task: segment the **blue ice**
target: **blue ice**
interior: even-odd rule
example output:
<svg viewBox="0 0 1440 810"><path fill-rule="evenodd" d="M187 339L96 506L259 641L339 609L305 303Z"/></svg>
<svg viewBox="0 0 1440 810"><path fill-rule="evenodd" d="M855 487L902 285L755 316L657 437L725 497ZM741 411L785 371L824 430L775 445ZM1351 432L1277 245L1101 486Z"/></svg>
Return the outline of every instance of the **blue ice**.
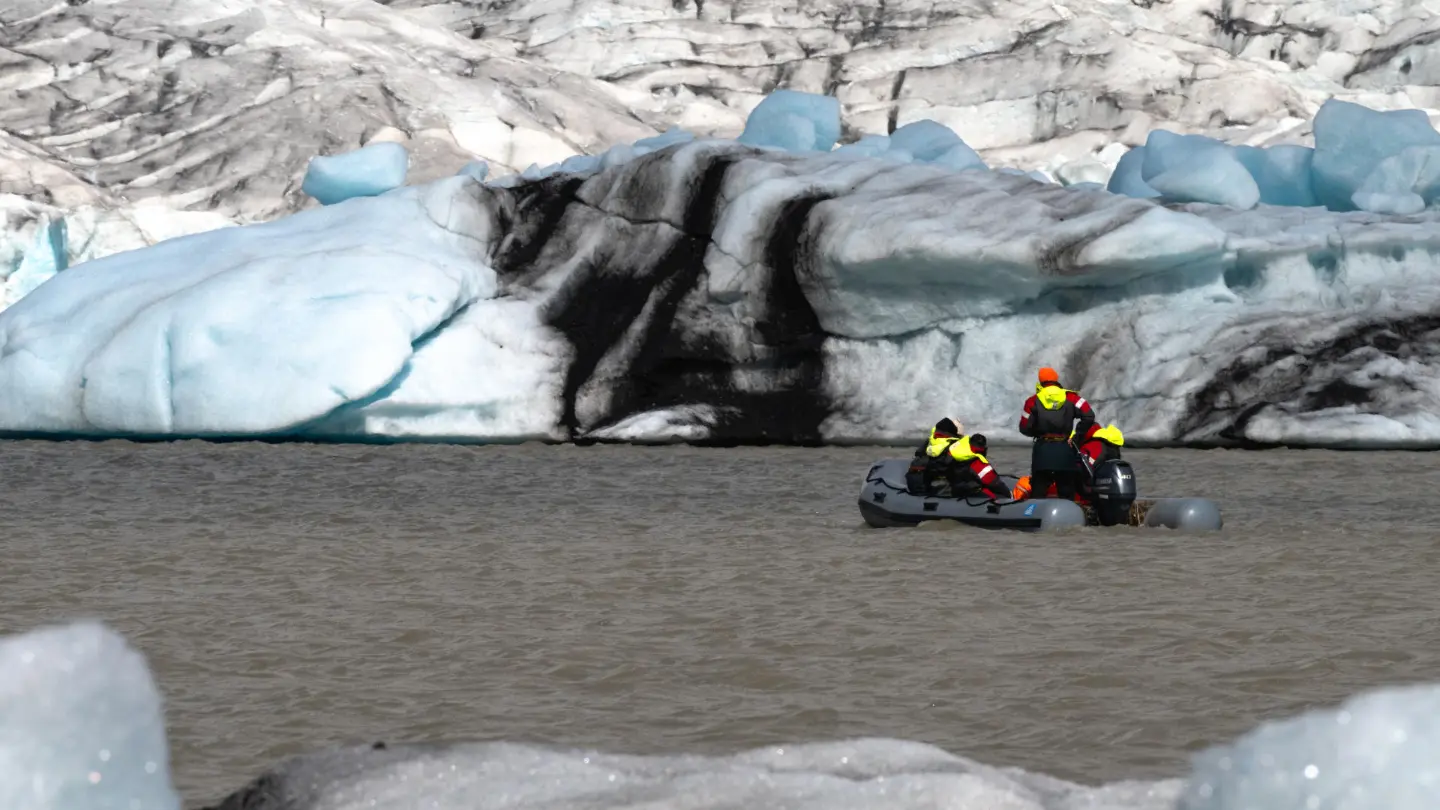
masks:
<svg viewBox="0 0 1440 810"><path fill-rule="evenodd" d="M737 140L749 146L777 148L788 151L830 151L841 135L841 110L839 100L835 97L788 90L776 90L760 102L749 115L744 130Z"/></svg>
<svg viewBox="0 0 1440 810"><path fill-rule="evenodd" d="M403 372L414 351L414 343L461 308L494 290L496 277L478 254L476 237L491 221L480 201L458 191L469 179L454 177L336 206L317 207L269 222L200 233L82 263L65 270L0 314L0 425L29 425L38 430L89 435L259 433L290 429L377 392ZM80 307L84 318L68 317Z"/></svg>
<svg viewBox="0 0 1440 810"><path fill-rule="evenodd" d="M1315 153L1312 171L1314 189L1319 202L1332 210L1343 211L1360 209L1362 201L1388 208L1397 204L1406 205L1403 198L1414 189L1402 189L1397 177L1377 178L1368 189L1365 185L1375 171L1401 173L1408 167L1391 164L1382 167L1387 158L1397 156L1410 147L1440 147L1440 135L1432 126L1426 113L1415 109L1380 112L1352 103L1332 99L1322 106L1314 120ZM1378 196L1354 199L1363 190L1364 194Z"/></svg>
<svg viewBox="0 0 1440 810"><path fill-rule="evenodd" d="M1121 157L1106 186L1107 190L1113 193L1142 199L1160 196L1159 192L1146 184L1142 176L1142 168L1146 153L1145 146L1133 148Z"/></svg>
<svg viewBox="0 0 1440 810"><path fill-rule="evenodd" d="M877 158L896 163L922 163L944 167L957 171L988 168L979 154L964 142L960 136L944 125L929 119L923 119L899 127L890 136L866 135L855 142L835 149L833 154L856 158Z"/></svg>
<svg viewBox="0 0 1440 810"><path fill-rule="evenodd" d="M1241 145L1234 147L1234 155L1246 168L1254 179L1259 189L1261 203L1268 205L1306 207L1320 205L1312 188L1311 176L1314 148L1296 145L1283 145L1261 148Z"/></svg>
<svg viewBox="0 0 1440 810"><path fill-rule="evenodd" d="M29 247L25 252L17 268L5 279L6 297L12 300L17 300L26 295L59 272L65 270L68 264L67 224L62 216L52 219L43 219L39 222Z"/></svg>
<svg viewBox="0 0 1440 810"><path fill-rule="evenodd" d="M482 183L486 180L489 172L489 165L484 161L476 160L466 164L457 174L470 177Z"/></svg>
<svg viewBox="0 0 1440 810"><path fill-rule="evenodd" d="M1168 198L1182 202L1201 202L1223 205L1242 210L1253 208L1260 201L1260 192L1255 180L1243 164L1236 158L1232 147L1220 141L1200 135L1180 135L1163 130L1157 130L1149 133L1141 166L1141 179L1151 188Z"/></svg>
<svg viewBox="0 0 1440 810"><path fill-rule="evenodd" d="M403 186L408 168L408 153L404 146L393 142L380 142L343 154L316 157L311 160L303 180L302 191L324 205L331 205L351 198L376 196Z"/></svg>

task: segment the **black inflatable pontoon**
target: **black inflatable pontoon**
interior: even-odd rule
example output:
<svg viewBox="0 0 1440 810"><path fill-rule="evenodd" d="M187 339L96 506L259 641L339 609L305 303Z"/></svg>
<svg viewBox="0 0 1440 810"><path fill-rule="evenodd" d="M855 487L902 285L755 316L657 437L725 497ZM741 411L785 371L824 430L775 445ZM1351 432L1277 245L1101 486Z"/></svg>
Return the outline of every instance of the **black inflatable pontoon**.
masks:
<svg viewBox="0 0 1440 810"><path fill-rule="evenodd" d="M861 516L872 527L904 527L935 520L953 520L976 527L1041 531L1090 525L1132 525L1193 530L1219 530L1224 524L1218 507L1212 500L1195 498L1138 499L1133 468L1125 461L1106 461L1097 466L1094 475L1096 502L1090 510L1066 499L1032 498L1021 501L993 501L983 494L962 498L911 493L905 484L910 459L888 459L874 463L866 473L858 502Z"/></svg>

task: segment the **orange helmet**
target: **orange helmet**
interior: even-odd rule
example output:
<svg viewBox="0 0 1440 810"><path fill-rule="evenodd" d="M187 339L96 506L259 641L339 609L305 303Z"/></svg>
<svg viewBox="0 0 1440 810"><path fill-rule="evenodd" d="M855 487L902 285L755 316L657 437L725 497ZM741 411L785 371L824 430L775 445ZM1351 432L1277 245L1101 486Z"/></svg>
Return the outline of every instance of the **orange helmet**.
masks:
<svg viewBox="0 0 1440 810"><path fill-rule="evenodd" d="M1038 381L1041 383L1058 383L1059 379L1058 374L1055 369L1048 367L1042 367L1038 373Z"/></svg>

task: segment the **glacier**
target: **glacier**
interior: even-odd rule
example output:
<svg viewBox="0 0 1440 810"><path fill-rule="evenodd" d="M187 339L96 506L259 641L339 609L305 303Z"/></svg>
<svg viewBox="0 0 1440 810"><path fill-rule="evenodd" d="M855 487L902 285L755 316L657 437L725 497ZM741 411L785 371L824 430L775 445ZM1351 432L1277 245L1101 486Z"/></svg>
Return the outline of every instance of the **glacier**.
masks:
<svg viewBox="0 0 1440 810"><path fill-rule="evenodd" d="M616 754L505 742L376 744L324 749L283 760L205 810L400 810L404 808L616 808L651 806L693 810L783 806L800 810L913 810L941 807L963 810L1300 810L1384 807L1388 810L1431 810L1440 791L1440 685L1415 684L1378 689L1352 697L1339 707L1314 709L1294 717L1268 721L1233 741L1214 745L1194 756L1189 776L1155 781L1125 780L1091 787L1016 768L996 768L924 743L896 739L862 738L768 746L721 756ZM81 621L40 628L0 640L0 797L14 810L179 810L179 800L171 786L163 702L144 659L116 633L98 622Z"/></svg>

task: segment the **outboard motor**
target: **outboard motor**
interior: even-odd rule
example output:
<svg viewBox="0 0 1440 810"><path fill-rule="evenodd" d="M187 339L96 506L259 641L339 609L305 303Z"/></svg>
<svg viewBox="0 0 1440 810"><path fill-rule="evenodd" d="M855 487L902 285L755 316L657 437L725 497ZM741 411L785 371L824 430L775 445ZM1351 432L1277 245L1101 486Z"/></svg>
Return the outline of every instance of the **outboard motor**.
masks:
<svg viewBox="0 0 1440 810"><path fill-rule="evenodd" d="M1136 480L1133 469L1129 463L1123 460L1103 460L1094 466L1093 484L1096 514L1102 526L1112 526L1128 522L1130 509L1137 496Z"/></svg>

